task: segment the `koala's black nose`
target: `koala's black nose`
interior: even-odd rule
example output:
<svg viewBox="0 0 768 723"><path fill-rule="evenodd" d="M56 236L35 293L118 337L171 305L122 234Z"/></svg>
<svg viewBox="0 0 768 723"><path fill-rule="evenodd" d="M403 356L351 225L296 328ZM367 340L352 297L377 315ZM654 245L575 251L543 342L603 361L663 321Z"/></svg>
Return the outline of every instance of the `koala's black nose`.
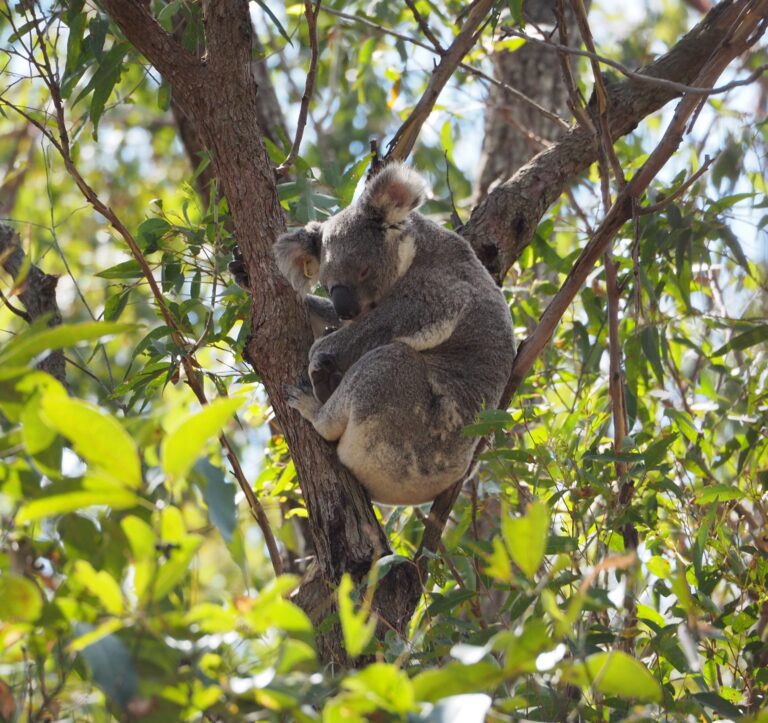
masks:
<svg viewBox="0 0 768 723"><path fill-rule="evenodd" d="M334 286L330 291L330 297L336 312L340 319L345 320L352 319L359 315L360 311L359 306L349 288L345 286Z"/></svg>

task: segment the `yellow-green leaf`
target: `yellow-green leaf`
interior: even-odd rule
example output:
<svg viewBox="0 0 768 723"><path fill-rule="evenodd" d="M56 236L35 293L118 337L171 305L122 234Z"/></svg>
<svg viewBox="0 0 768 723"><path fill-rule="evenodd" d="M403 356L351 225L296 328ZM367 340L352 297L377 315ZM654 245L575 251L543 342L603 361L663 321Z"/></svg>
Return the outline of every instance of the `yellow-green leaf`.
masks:
<svg viewBox="0 0 768 723"><path fill-rule="evenodd" d="M24 577L13 574L5 573L0 578L0 620L11 622L34 622L41 614L43 602L41 592L34 582Z"/></svg>
<svg viewBox="0 0 768 723"><path fill-rule="evenodd" d="M224 398L216 400L186 420L173 432L164 439L161 450L162 467L169 476L184 477L195 461L205 450L206 442L219 433L245 400L242 396L237 398Z"/></svg>
<svg viewBox="0 0 768 723"><path fill-rule="evenodd" d="M139 456L136 445L131 437L117 420L94 405L84 401L47 393L42 397L41 409L45 420L60 434L70 440L76 453L90 465L108 474L113 478L134 489L141 487L141 472Z"/></svg>
<svg viewBox="0 0 768 723"><path fill-rule="evenodd" d="M567 665L563 675L563 681L572 682L584 688L592 687L606 695L614 695L622 698L659 703L662 698L661 686L645 666L638 661L622 651L601 652L590 656L584 662Z"/></svg>
<svg viewBox="0 0 768 723"><path fill-rule="evenodd" d="M76 560L74 577L92 594L99 599L107 612L113 615L120 615L123 611L123 599L122 592L118 583L109 573L103 570L99 571L95 570L91 563L85 560Z"/></svg>
<svg viewBox="0 0 768 723"><path fill-rule="evenodd" d="M112 334L129 331L139 328L134 324L99 322L85 322L78 324L67 324L54 327L35 328L18 335L6 344L0 352L0 361L2 365L23 363L43 352L70 346L83 341L92 341Z"/></svg>
<svg viewBox="0 0 768 723"><path fill-rule="evenodd" d="M58 515L93 506L105 506L114 510L131 508L140 503L141 499L128 489L95 477L88 476L83 482L82 486L76 489L55 493L41 497L24 504L16 515L17 524Z"/></svg>
<svg viewBox="0 0 768 723"><path fill-rule="evenodd" d="M356 657L360 655L369 643L375 631L375 621L369 619L370 605L364 605L360 611L356 613L351 595L353 588L353 584L350 576L346 574L342 577L338 590L338 607L345 647L350 657Z"/></svg>
<svg viewBox="0 0 768 723"><path fill-rule="evenodd" d="M112 618L74 639L66 648L71 652L78 652L86 648L123 627L122 621L116 618Z"/></svg>
<svg viewBox="0 0 768 723"><path fill-rule="evenodd" d="M506 547L512 559L529 579L533 579L544 557L547 541L549 525L549 510L546 504L537 500L529 505L525 515L519 518L513 518L505 513L502 518L502 533Z"/></svg>

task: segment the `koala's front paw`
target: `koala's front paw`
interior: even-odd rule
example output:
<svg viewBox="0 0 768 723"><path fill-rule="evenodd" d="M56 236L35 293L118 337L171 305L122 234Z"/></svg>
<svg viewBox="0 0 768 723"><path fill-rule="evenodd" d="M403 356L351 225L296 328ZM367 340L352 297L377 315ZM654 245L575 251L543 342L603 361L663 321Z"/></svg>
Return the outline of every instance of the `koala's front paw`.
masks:
<svg viewBox="0 0 768 723"><path fill-rule="evenodd" d="M229 262L228 267L228 271L233 277L235 282L241 287L247 290L250 290L250 282L245 263L243 258L242 253L236 244L233 248L233 261Z"/></svg>
<svg viewBox="0 0 768 723"><path fill-rule="evenodd" d="M289 385L285 385L284 390L287 404L298 411L304 418L311 422L314 420L321 406L320 402L312 395L309 387Z"/></svg>
<svg viewBox="0 0 768 723"><path fill-rule="evenodd" d="M309 374L314 392L315 397L322 403L326 402L341 382L342 374L338 368L335 355L325 352L318 352L311 355L309 367Z"/></svg>

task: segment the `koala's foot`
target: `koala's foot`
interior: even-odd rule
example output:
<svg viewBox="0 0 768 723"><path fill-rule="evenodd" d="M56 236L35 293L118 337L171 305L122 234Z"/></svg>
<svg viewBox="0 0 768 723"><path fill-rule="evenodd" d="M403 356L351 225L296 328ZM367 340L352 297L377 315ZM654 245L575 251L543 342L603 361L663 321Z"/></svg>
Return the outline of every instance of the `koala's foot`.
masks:
<svg viewBox="0 0 768 723"><path fill-rule="evenodd" d="M309 387L305 386L285 385L284 390L286 397L287 404L298 411L304 418L311 422L314 422L322 406L322 404L313 396Z"/></svg>
<svg viewBox="0 0 768 723"><path fill-rule="evenodd" d="M233 277L235 282L241 287L247 290L250 290L250 282L245 263L241 251L236 244L233 248L233 261L229 262L228 267L228 271Z"/></svg>
<svg viewBox="0 0 768 723"><path fill-rule="evenodd" d="M327 401L341 382L343 376L337 366L335 357L329 353L319 352L311 356L309 367L309 374L314 392L315 397L323 404Z"/></svg>

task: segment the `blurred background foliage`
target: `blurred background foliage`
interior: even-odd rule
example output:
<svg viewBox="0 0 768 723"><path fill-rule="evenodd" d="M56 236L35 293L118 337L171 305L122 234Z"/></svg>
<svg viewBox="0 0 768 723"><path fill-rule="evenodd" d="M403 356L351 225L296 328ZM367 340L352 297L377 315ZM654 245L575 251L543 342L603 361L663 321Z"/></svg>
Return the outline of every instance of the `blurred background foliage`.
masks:
<svg viewBox="0 0 768 723"><path fill-rule="evenodd" d="M597 267L507 413L487 414L472 431L495 436L477 480L457 504L407 640L392 633L377 644L366 611L371 592L341 585L340 617L350 656L367 655L356 672L327 669L316 660L311 624L287 596L312 559L295 472L259 381L241 357L248 332L248 299L225 272L233 244L226 205L207 178L205 153L190 160L179 139L168 88L120 35L96 2L41 2L33 23L30 2L5 3L0 24L0 218L17 232L27 262L19 275L0 274L0 290L13 307L31 263L58 278L56 296L64 323L55 337L42 320L31 326L3 303L0 315L0 720L481 720L760 719L768 690L768 326L765 84L759 82L710 99L683 147L645 200L651 205L670 193L711 155L713 168L675 201L627 226L616 242L628 425L623 450L613 451L607 360L607 308L604 270ZM331 1L319 14L320 53L316 89L300 158L279 190L292 223L322 218L349 203L369 162L370 138L384 145L422 94L435 55L381 29L425 40L405 3ZM434 189L425 211L450 227L467 220L478 167L488 87L482 79L459 69L422 133L411 160ZM592 167L549 212L504 285L520 339L529 333L602 215L598 173ZM26 59L37 28L41 27L48 55L58 64L74 163L85 180L133 233L160 282L174 318L198 349L199 372L209 398L230 397L204 413L180 374L178 349L121 237L85 201L56 151L36 126L52 124L50 92ZM303 4L251 3L260 45L253 60L268 68L279 104L267 150L278 164L289 148L310 54ZM699 16L680 0L649 0L631 8L593 1L589 17L600 52L634 68L670 48ZM279 540L290 575L275 579L263 540L215 438L225 428ZM411 556L418 545L426 508L380 509L396 555ZM198 2L152 2L159 20L192 50L201 47ZM661 136L670 112L667 108L615 146L627 174L639 166ZM467 62L491 74L499 27L520 22L520 2L501 2ZM443 44L449 43L464 3L418 0L415 5ZM33 366L52 347L65 348L66 387ZM581 89L587 98L592 88L587 62L581 59ZM628 529L640 539L636 560L626 546ZM765 51L757 49L749 67L765 62ZM383 559L371 580L396 561ZM726 81L750 70L735 66Z"/></svg>

